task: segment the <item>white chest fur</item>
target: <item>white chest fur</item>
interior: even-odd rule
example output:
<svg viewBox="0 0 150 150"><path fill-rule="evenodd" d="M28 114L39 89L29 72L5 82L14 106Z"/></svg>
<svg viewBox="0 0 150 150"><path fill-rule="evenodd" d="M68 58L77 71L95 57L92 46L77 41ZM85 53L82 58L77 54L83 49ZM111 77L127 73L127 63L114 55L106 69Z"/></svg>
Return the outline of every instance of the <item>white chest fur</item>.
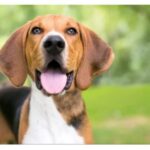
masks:
<svg viewBox="0 0 150 150"><path fill-rule="evenodd" d="M58 111L51 97L48 97L42 94L42 92L37 89L34 83L32 86L32 90L30 103L29 122L29 126L25 135L24 136L23 140L23 144L82 144L84 143L83 139L73 127L67 124Z"/></svg>

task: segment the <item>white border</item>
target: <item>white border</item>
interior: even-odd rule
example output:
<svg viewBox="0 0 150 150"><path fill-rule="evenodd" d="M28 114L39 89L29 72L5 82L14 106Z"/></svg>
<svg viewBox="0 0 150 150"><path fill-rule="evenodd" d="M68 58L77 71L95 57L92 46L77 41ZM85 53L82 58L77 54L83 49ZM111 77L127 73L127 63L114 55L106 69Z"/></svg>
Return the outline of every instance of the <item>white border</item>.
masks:
<svg viewBox="0 0 150 150"><path fill-rule="evenodd" d="M150 0L0 0L0 5L26 5L24 4L31 5L142 5L140 4L148 5L146 4L150 5ZM32 149L41 150L41 149L48 150L52 149L53 150L87 150L121 150L139 150L143 149L144 150L148 150L150 149L150 145L82 145L84 146L78 145L38 145L35 146L31 145L19 145L21 146L13 145L0 145L0 149L5 150L10 150L14 149L16 150L20 150L20 148L24 150L28 150Z"/></svg>
<svg viewBox="0 0 150 150"><path fill-rule="evenodd" d="M72 5L133 5L150 4L150 0L0 0L0 4L5 5L5 4L8 5L16 4L19 5L26 5L24 4L33 5L31 4L36 5L42 5L46 4L47 5L69 5L67 4Z"/></svg>
<svg viewBox="0 0 150 150"><path fill-rule="evenodd" d="M150 149L150 145L24 145L16 146L18 145L13 145L5 146L7 145L4 145L0 146L0 148L3 150L11 150L13 149L18 150L22 149L20 150L28 150L32 149L41 150L148 150Z"/></svg>

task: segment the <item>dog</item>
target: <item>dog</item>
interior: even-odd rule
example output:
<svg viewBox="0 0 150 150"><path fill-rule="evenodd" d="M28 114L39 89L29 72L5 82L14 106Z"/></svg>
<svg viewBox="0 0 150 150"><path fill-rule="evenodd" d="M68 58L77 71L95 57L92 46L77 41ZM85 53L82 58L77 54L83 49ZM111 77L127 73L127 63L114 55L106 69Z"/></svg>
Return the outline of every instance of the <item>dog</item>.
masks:
<svg viewBox="0 0 150 150"><path fill-rule="evenodd" d="M28 22L13 33L0 50L0 71L5 74L15 87L8 87L0 89L0 108L3 116L16 139L17 143L28 144L89 144L93 142L91 126L87 116L86 108L81 96L81 91L86 89L90 86L94 76L99 75L108 70L112 63L114 56L114 54L111 47L105 42L95 33L83 25L73 19L72 18L60 15L48 15L44 16L39 16ZM27 87L21 87L24 83L27 77L29 75L31 79L31 88Z"/></svg>

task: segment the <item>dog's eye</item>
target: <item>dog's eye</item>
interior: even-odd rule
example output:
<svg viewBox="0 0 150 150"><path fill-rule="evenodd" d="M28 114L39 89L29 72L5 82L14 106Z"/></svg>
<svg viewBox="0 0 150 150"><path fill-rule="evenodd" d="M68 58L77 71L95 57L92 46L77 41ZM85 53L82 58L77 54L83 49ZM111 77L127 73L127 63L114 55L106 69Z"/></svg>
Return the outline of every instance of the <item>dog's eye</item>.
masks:
<svg viewBox="0 0 150 150"><path fill-rule="evenodd" d="M77 34L77 30L74 28L69 28L65 31L70 35L74 35Z"/></svg>
<svg viewBox="0 0 150 150"><path fill-rule="evenodd" d="M31 32L33 34L38 34L42 33L42 29L38 27L34 27Z"/></svg>

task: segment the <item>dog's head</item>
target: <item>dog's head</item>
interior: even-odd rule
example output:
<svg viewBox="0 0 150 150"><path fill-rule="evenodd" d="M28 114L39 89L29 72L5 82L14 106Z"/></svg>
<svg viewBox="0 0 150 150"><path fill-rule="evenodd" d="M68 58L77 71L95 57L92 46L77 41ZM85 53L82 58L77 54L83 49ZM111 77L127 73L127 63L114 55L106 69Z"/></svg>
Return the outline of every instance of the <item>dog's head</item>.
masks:
<svg viewBox="0 0 150 150"><path fill-rule="evenodd" d="M93 32L79 23L68 17L53 15L49 15L45 16L40 16L29 22L20 28L15 32L11 36L1 49L0 54L0 68L8 77L15 86L21 86L24 82L26 78L27 74L29 74L40 90L47 94L58 94L64 91L64 90L68 91L77 88L82 89L86 89L91 83L93 76L98 75L107 70L111 66L113 58L113 53L111 48L100 38Z"/></svg>

